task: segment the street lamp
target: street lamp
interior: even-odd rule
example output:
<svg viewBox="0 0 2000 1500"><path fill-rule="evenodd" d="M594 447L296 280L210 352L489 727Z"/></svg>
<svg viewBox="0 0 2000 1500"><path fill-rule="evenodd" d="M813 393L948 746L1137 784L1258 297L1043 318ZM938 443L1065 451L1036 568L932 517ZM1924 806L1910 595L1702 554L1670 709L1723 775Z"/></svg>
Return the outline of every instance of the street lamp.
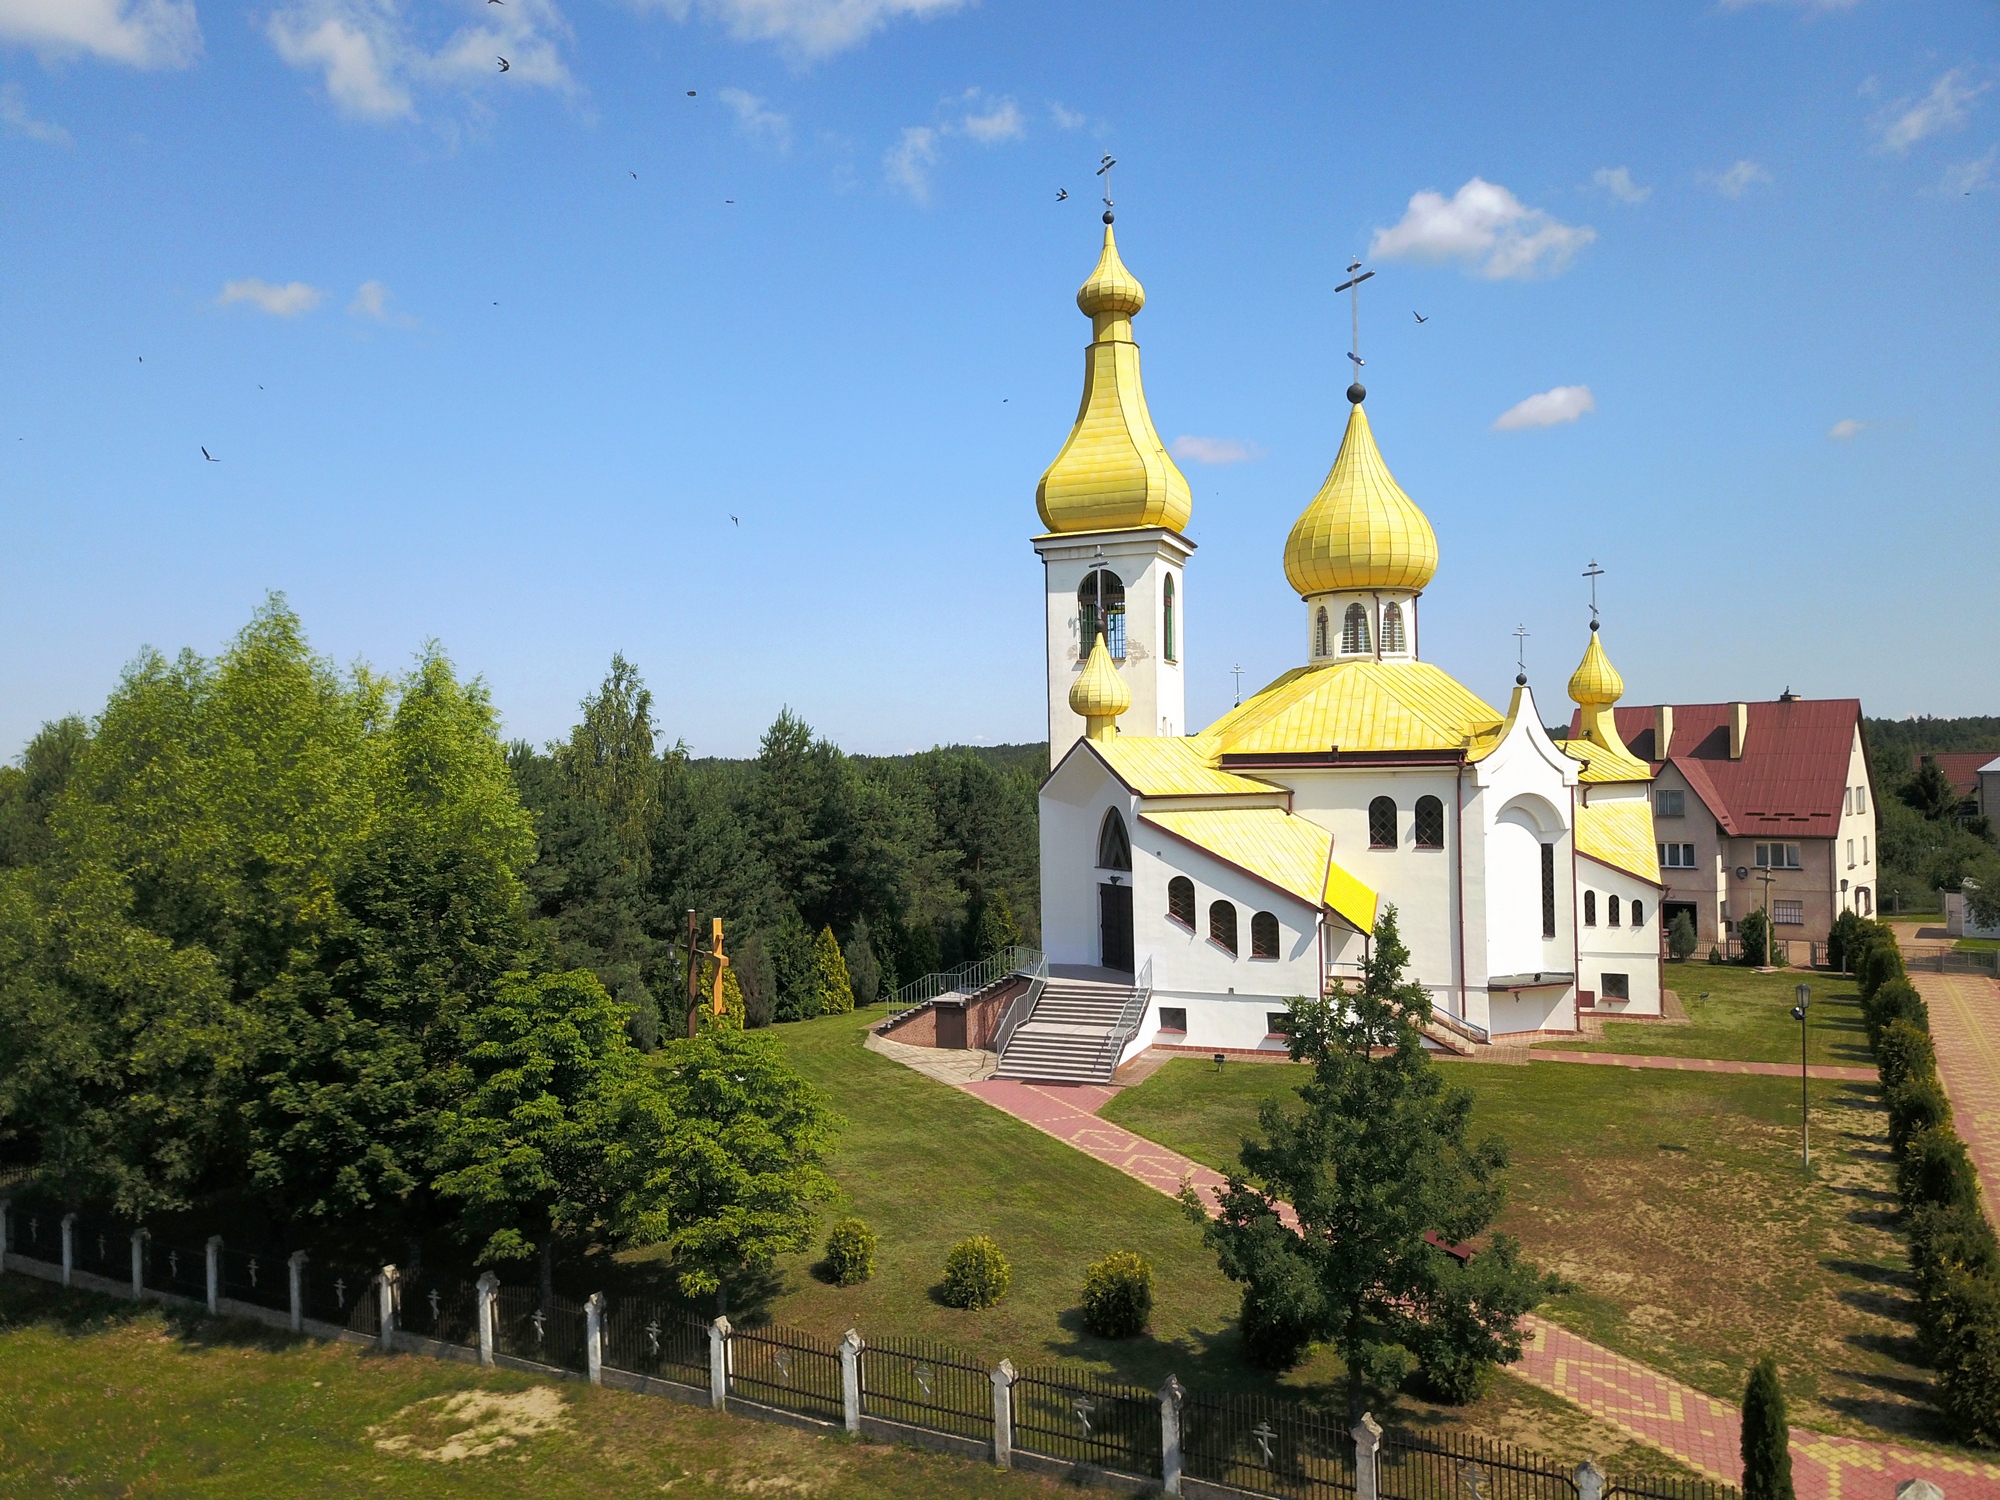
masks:
<svg viewBox="0 0 2000 1500"><path fill-rule="evenodd" d="M1810 994L1810 985L1801 982L1795 989L1796 1004L1790 1014L1801 1024L1801 1065L1802 1111L1801 1141L1802 1147L1802 1167L1809 1172L1810 1168L1809 1137L1809 1106L1807 1052L1807 1016Z"/></svg>

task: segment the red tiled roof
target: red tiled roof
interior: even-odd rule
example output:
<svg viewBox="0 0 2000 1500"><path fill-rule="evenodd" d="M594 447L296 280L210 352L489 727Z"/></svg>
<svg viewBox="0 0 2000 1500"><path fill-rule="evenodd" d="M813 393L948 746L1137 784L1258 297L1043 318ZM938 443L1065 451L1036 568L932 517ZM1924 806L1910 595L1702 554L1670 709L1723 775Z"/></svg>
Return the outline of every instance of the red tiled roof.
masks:
<svg viewBox="0 0 2000 1500"><path fill-rule="evenodd" d="M1750 702L1743 757L1729 758L1732 704L1673 705L1673 738L1663 757L1655 744L1656 710L1650 707L1617 708L1615 712L1617 730L1635 755L1652 763L1655 773L1670 760L1731 836L1780 835L1791 838L1834 837L1843 811L1852 744L1862 712L1858 699L1807 700ZM1572 736L1581 730L1573 721Z"/></svg>
<svg viewBox="0 0 2000 1500"><path fill-rule="evenodd" d="M1973 751L1969 752L1915 752L1911 758L1911 771L1916 771L1923 760L1934 761L1961 796L1973 796L1978 790L1977 776L1980 769L1997 759L1994 751Z"/></svg>

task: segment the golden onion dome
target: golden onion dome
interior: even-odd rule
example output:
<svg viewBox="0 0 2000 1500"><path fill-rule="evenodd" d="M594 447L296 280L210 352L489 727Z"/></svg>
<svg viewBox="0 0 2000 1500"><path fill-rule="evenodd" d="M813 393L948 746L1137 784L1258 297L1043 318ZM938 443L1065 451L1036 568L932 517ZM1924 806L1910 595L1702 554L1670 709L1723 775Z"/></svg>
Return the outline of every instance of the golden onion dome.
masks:
<svg viewBox="0 0 2000 1500"><path fill-rule="evenodd" d="M1588 708L1615 704L1623 696L1624 684L1621 676L1609 661L1601 646L1597 623L1593 620L1588 648L1568 684L1569 697L1581 707Z"/></svg>
<svg viewBox="0 0 2000 1500"><path fill-rule="evenodd" d="M1104 635L1100 630L1083 670L1071 688L1068 701L1072 711L1087 720L1087 736L1093 739L1105 738L1114 732L1115 719L1129 709L1131 702L1130 689L1119 674L1106 646Z"/></svg>
<svg viewBox="0 0 2000 1500"><path fill-rule="evenodd" d="M1379 453L1355 386L1349 394L1354 403L1340 449L1325 482L1292 529L1284 551L1285 573L1293 588L1303 596L1350 590L1391 589L1422 590L1433 576L1439 559L1435 534L1425 515L1397 484Z"/></svg>
<svg viewBox="0 0 2000 1500"><path fill-rule="evenodd" d="M1077 293L1077 306L1093 320L1093 340L1086 350L1085 380L1078 414L1068 439L1037 485L1037 504L1042 521L1051 533L1068 533L1155 527L1184 531L1191 516L1191 491L1152 425L1141 381L1138 345L1133 341L1130 319L1146 302L1143 288L1122 263L1108 222L1099 263Z"/></svg>

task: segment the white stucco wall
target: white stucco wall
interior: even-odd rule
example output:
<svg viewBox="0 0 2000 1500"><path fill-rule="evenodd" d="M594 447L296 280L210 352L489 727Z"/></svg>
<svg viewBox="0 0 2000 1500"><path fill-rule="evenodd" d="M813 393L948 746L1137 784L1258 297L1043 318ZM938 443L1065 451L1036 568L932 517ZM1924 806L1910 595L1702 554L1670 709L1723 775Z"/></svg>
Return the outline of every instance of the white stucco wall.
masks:
<svg viewBox="0 0 2000 1500"><path fill-rule="evenodd" d="M1578 859L1577 878L1582 891L1595 894L1596 924L1585 923L1582 898L1579 894L1579 987L1596 995L1596 1010L1602 1014L1653 1015L1660 1014L1660 972L1659 888L1628 873L1585 856ZM1604 995L1603 975L1608 972L1627 975L1629 995L1627 1001L1607 1000ZM1614 928L1609 922L1611 898L1618 900L1621 922ZM1629 917L1635 900L1640 904L1643 919L1635 925Z"/></svg>
<svg viewBox="0 0 2000 1500"><path fill-rule="evenodd" d="M1852 739L1846 781L1849 795L1843 799L1843 810L1833 847L1831 907L1834 913L1866 907L1862 914L1873 916L1878 885L1878 851L1877 808L1866 755L1857 724ZM1863 806L1855 806L1854 791L1860 791ZM1867 891L1866 898L1856 898L1859 891Z"/></svg>

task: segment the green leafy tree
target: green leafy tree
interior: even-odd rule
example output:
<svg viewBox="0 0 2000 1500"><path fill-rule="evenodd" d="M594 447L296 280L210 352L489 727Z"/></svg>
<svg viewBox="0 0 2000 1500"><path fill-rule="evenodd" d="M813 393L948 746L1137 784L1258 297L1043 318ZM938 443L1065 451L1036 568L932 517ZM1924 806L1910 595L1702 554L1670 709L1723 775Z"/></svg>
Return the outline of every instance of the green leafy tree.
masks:
<svg viewBox="0 0 2000 1500"><path fill-rule="evenodd" d="M1676 961L1686 961L1695 951L1699 943L1692 915L1683 910L1677 913L1669 928L1668 937L1669 956Z"/></svg>
<svg viewBox="0 0 2000 1500"><path fill-rule="evenodd" d="M25 749L20 767L0 767L0 870L36 865L48 857L54 844L48 821L88 746L91 734L82 720L73 716L44 724Z"/></svg>
<svg viewBox="0 0 2000 1500"><path fill-rule="evenodd" d="M817 1013L824 1015L851 1013L855 1004L850 977L842 951L830 927L824 927L815 942L815 1005Z"/></svg>
<svg viewBox="0 0 2000 1500"><path fill-rule="evenodd" d="M1312 1341L1332 1342L1348 1366L1350 1408L1357 1418L1371 1372L1406 1369L1412 1354L1439 1391L1462 1392L1485 1367L1517 1358L1522 1344L1518 1321L1545 1295L1546 1280L1500 1235L1463 1266L1445 1249L1486 1233L1501 1205L1505 1147L1497 1140L1470 1143L1471 1091L1450 1086L1424 1049L1420 1026L1431 1014L1428 991L1402 977L1409 958L1390 906L1379 918L1360 989L1290 1001L1290 1055L1313 1068L1293 1107L1267 1104L1260 1113L1261 1138L1247 1141L1212 1221L1190 1187L1182 1202L1215 1250L1224 1274L1244 1285L1242 1326L1251 1355L1279 1367L1295 1362ZM1279 1217L1286 1200L1296 1213L1296 1229Z"/></svg>
<svg viewBox="0 0 2000 1500"><path fill-rule="evenodd" d="M1741 1427L1742 1500L1794 1500L1786 1406L1775 1361L1768 1353L1756 1362L1746 1384Z"/></svg>

